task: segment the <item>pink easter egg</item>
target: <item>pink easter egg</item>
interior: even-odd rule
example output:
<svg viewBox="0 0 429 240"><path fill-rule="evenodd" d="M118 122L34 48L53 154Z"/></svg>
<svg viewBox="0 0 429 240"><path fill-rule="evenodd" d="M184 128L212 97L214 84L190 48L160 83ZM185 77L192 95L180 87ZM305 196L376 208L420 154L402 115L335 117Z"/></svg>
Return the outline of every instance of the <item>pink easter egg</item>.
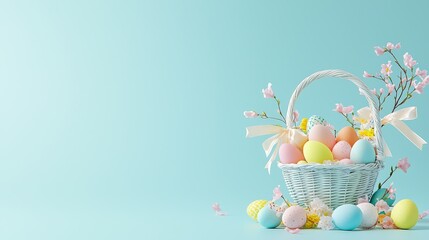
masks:
<svg viewBox="0 0 429 240"><path fill-rule="evenodd" d="M338 162L339 164L344 165L353 164L353 161L349 160L351 159L345 158L347 159L343 159Z"/></svg>
<svg viewBox="0 0 429 240"><path fill-rule="evenodd" d="M334 147L335 143L335 137L328 126L320 125L315 125L315 126L311 128L310 132L308 134L308 139L313 141L317 141L322 143L326 145L329 149L332 149Z"/></svg>
<svg viewBox="0 0 429 240"><path fill-rule="evenodd" d="M332 150L333 155L335 160L339 160L346 159L350 158L351 147L349 143L345 141L338 141L334 146Z"/></svg>
<svg viewBox="0 0 429 240"><path fill-rule="evenodd" d="M287 143L283 143L280 147L279 150L279 154L280 162L284 164L297 163L301 160L304 160L304 158L303 154L295 145Z"/></svg>
<svg viewBox="0 0 429 240"><path fill-rule="evenodd" d="M292 229L300 228L304 226L306 222L307 218L307 216L306 212L302 207L298 206L291 206L285 210L282 216L282 220L284 225L289 228Z"/></svg>

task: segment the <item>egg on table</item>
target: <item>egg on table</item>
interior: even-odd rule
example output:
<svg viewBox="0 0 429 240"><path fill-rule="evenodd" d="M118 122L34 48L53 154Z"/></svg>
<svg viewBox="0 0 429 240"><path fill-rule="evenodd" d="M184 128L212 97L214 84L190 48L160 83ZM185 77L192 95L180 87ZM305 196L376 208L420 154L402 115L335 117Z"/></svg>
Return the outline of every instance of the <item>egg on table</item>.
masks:
<svg viewBox="0 0 429 240"><path fill-rule="evenodd" d="M265 205L258 213L258 215L257 219L260 225L266 228L275 228L280 225L281 221L281 217L277 216L276 211L272 209L271 209L269 205Z"/></svg>
<svg viewBox="0 0 429 240"><path fill-rule="evenodd" d="M354 163L363 164L375 162L375 151L373 145L368 141L364 139L360 139L355 143L351 149L350 156L350 158Z"/></svg>
<svg viewBox="0 0 429 240"><path fill-rule="evenodd" d="M359 138L354 128L350 126L347 126L343 128L338 132L336 139L337 142L344 141L348 142L349 143L351 147L359 140Z"/></svg>
<svg viewBox="0 0 429 240"><path fill-rule="evenodd" d="M408 199L406 199L399 201L393 208L391 213L391 217L395 225L396 226L401 229L410 229L415 226L418 220L418 209L416 205L412 200Z"/></svg>
<svg viewBox="0 0 429 240"><path fill-rule="evenodd" d="M315 141L309 141L304 144L303 151L304 156L305 160L309 163L318 163L322 164L325 160L333 160L333 156L332 153L328 147L322 143Z"/></svg>
<svg viewBox="0 0 429 240"><path fill-rule="evenodd" d="M363 217L362 211L357 206L350 204L345 204L338 207L333 211L332 218L334 224L338 229L343 230L353 230L361 225Z"/></svg>
<svg viewBox="0 0 429 240"><path fill-rule="evenodd" d="M320 142L324 144L330 149L332 149L334 147L335 143L335 137L328 126L320 125L315 125L308 133L308 139L311 141L316 141Z"/></svg>
<svg viewBox="0 0 429 240"><path fill-rule="evenodd" d="M280 146L279 150L279 154L280 162L284 164L297 163L301 160L305 159L302 153L295 145L288 143L284 143Z"/></svg>
<svg viewBox="0 0 429 240"><path fill-rule="evenodd" d="M256 221L257 219L258 214L261 209L268 203L268 200L255 200L249 204L247 208L247 212L248 216L252 218L252 219Z"/></svg>
<svg viewBox="0 0 429 240"><path fill-rule="evenodd" d="M363 218L363 219L361 224L360 227L368 229L373 227L376 225L378 218L378 211L376 207L373 204L369 203L361 203L356 206L361 210Z"/></svg>
<svg viewBox="0 0 429 240"><path fill-rule="evenodd" d="M303 207L297 206L291 206L284 211L282 218L283 224L287 227L291 229L293 229L300 228L304 226L307 220L307 214Z"/></svg>
<svg viewBox="0 0 429 240"><path fill-rule="evenodd" d="M350 144L346 141L342 140L342 141L337 142L334 146L332 150L333 156L335 160L349 159L350 157L351 148Z"/></svg>

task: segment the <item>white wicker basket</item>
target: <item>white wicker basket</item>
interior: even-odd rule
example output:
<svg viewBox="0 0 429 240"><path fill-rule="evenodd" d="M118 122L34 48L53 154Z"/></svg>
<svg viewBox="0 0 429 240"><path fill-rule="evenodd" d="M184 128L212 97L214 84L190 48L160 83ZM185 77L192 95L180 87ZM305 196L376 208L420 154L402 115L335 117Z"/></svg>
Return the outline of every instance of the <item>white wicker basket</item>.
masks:
<svg viewBox="0 0 429 240"><path fill-rule="evenodd" d="M353 204L357 203L358 198L366 196L370 198L372 194L379 170L383 167L382 159L383 155L383 149L380 120L374 96L363 82L355 76L342 70L325 70L313 74L303 80L296 88L290 99L286 119L288 129L293 127L293 114L295 102L303 89L315 80L325 77L330 77L346 79L354 83L360 90L361 94L365 97L369 104L374 122L375 144L377 151L376 162L368 164L335 165L319 164L305 164L301 165L295 164L279 164L287 187L290 194L294 201L300 205L306 205L314 199L319 198L325 202L330 207L335 208L346 203Z"/></svg>

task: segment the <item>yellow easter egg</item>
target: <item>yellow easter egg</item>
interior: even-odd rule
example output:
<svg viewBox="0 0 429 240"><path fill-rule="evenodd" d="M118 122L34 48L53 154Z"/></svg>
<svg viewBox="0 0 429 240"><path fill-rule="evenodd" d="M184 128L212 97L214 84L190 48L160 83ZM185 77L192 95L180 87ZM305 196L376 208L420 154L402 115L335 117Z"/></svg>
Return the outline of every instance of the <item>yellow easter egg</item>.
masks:
<svg viewBox="0 0 429 240"><path fill-rule="evenodd" d="M303 160L301 160L296 163L298 164L307 164L307 161Z"/></svg>
<svg viewBox="0 0 429 240"><path fill-rule="evenodd" d="M257 221L257 217L260 210L267 204L268 200L256 200L254 201L248 205L247 209L247 213L249 217L250 217L254 220Z"/></svg>
<svg viewBox="0 0 429 240"><path fill-rule="evenodd" d="M410 229L415 226L418 220L418 209L416 205L412 200L408 199L406 199L399 201L393 208L391 213L391 217L394 223L398 228L405 229Z"/></svg>
<svg viewBox="0 0 429 240"><path fill-rule="evenodd" d="M325 160L333 160L333 155L329 148L324 144L317 141L312 141L310 140L304 144L303 151L304 156L306 161L309 163L318 163L322 164Z"/></svg>

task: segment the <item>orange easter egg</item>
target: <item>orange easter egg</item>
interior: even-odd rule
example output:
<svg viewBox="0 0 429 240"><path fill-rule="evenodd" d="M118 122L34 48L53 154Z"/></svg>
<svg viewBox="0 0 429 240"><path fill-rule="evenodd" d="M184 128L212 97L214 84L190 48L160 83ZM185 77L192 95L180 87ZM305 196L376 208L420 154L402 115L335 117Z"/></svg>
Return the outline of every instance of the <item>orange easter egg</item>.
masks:
<svg viewBox="0 0 429 240"><path fill-rule="evenodd" d="M336 139L337 142L344 141L348 142L351 145L349 146L353 146L355 142L359 140L359 138L354 128L350 126L349 126L342 128L338 133Z"/></svg>

